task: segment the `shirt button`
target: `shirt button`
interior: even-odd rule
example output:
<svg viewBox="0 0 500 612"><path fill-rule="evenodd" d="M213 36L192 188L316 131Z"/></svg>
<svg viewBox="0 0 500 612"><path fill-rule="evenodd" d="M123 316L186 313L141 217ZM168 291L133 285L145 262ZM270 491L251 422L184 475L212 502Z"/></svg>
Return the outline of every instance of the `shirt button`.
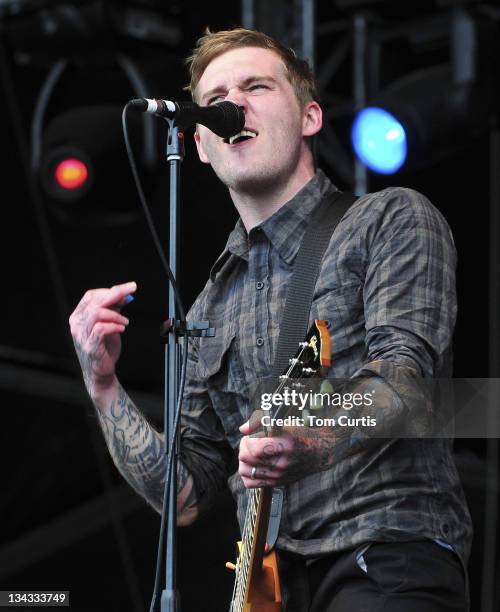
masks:
<svg viewBox="0 0 500 612"><path fill-rule="evenodd" d="M256 340L256 343L258 347L259 347L263 346L264 342L264 339L262 337L258 337Z"/></svg>
<svg viewBox="0 0 500 612"><path fill-rule="evenodd" d="M448 534L449 532L449 525L445 523L445 524L442 525L442 531L444 534Z"/></svg>
<svg viewBox="0 0 500 612"><path fill-rule="evenodd" d="M263 289L264 285L264 282L260 281L256 282L256 289L259 290Z"/></svg>

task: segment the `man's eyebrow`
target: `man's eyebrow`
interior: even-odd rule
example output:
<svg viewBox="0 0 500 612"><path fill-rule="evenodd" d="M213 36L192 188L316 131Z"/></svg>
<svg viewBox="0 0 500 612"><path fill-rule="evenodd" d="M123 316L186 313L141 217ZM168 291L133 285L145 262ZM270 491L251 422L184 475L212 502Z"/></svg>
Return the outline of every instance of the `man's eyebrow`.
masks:
<svg viewBox="0 0 500 612"><path fill-rule="evenodd" d="M247 77L247 78L243 80L241 84L244 86L247 86L253 82L258 81L264 81L276 83L276 79L268 75L255 75L253 76Z"/></svg>
<svg viewBox="0 0 500 612"><path fill-rule="evenodd" d="M246 78L242 80L239 84L240 87L246 87L253 82L260 81L258 82L264 81L269 82L276 83L276 79L274 77L263 75L254 75ZM201 99L202 102L206 100L216 94L226 91L226 87L222 85L219 85L204 93Z"/></svg>
<svg viewBox="0 0 500 612"><path fill-rule="evenodd" d="M201 103L202 102L213 96L214 94L221 93L226 89L221 85L222 86L217 86L213 88L202 95L201 99Z"/></svg>

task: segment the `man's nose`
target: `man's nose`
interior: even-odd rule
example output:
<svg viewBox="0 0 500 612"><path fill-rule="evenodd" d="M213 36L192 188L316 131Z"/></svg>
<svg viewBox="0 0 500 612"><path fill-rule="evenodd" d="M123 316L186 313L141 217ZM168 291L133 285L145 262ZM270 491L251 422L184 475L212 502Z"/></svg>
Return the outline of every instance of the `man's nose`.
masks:
<svg viewBox="0 0 500 612"><path fill-rule="evenodd" d="M247 106L247 101L245 92L236 89L234 90L230 90L227 95L225 99L234 103L246 110Z"/></svg>

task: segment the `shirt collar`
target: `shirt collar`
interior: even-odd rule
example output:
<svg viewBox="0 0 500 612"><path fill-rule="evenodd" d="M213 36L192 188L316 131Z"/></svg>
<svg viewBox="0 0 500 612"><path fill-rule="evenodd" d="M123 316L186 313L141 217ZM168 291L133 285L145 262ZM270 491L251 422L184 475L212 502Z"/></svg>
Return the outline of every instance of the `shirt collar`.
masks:
<svg viewBox="0 0 500 612"><path fill-rule="evenodd" d="M262 230L275 249L286 263L291 264L297 253L312 212L323 199L338 190L319 168L313 178L290 200L271 216L258 226L252 229L250 233L250 241L253 234ZM235 257L239 257L248 261L249 243L249 237L240 217L229 236L224 250L213 266L210 272L210 279L213 281L218 273L227 262Z"/></svg>
<svg viewBox="0 0 500 612"><path fill-rule="evenodd" d="M260 225L273 247L287 264L291 265L298 251L312 212L323 199L338 190L319 168L314 176L293 198Z"/></svg>
<svg viewBox="0 0 500 612"><path fill-rule="evenodd" d="M240 217L236 223L235 227L229 235L225 248L210 270L210 280L213 282L215 278L222 268L229 260L233 260L237 257L244 259L248 261L248 251L249 249L247 233Z"/></svg>

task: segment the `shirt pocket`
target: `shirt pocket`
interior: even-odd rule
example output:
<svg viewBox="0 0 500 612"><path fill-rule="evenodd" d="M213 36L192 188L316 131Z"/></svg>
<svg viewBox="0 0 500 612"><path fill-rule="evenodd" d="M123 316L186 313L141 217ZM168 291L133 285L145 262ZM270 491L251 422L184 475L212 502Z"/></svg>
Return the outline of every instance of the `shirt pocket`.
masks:
<svg viewBox="0 0 500 612"><path fill-rule="evenodd" d="M213 406L233 447L237 446L241 435L237 429L248 417L247 386L239 354L239 344L235 333L222 325L216 329L216 337L201 339L198 356L197 375L200 381L206 386Z"/></svg>
<svg viewBox="0 0 500 612"><path fill-rule="evenodd" d="M236 384L241 385L243 378L243 372L238 353L238 344L235 333L224 327L216 328L216 334L214 337L202 338L200 342L198 364L198 377L203 381L228 390L234 389Z"/></svg>

